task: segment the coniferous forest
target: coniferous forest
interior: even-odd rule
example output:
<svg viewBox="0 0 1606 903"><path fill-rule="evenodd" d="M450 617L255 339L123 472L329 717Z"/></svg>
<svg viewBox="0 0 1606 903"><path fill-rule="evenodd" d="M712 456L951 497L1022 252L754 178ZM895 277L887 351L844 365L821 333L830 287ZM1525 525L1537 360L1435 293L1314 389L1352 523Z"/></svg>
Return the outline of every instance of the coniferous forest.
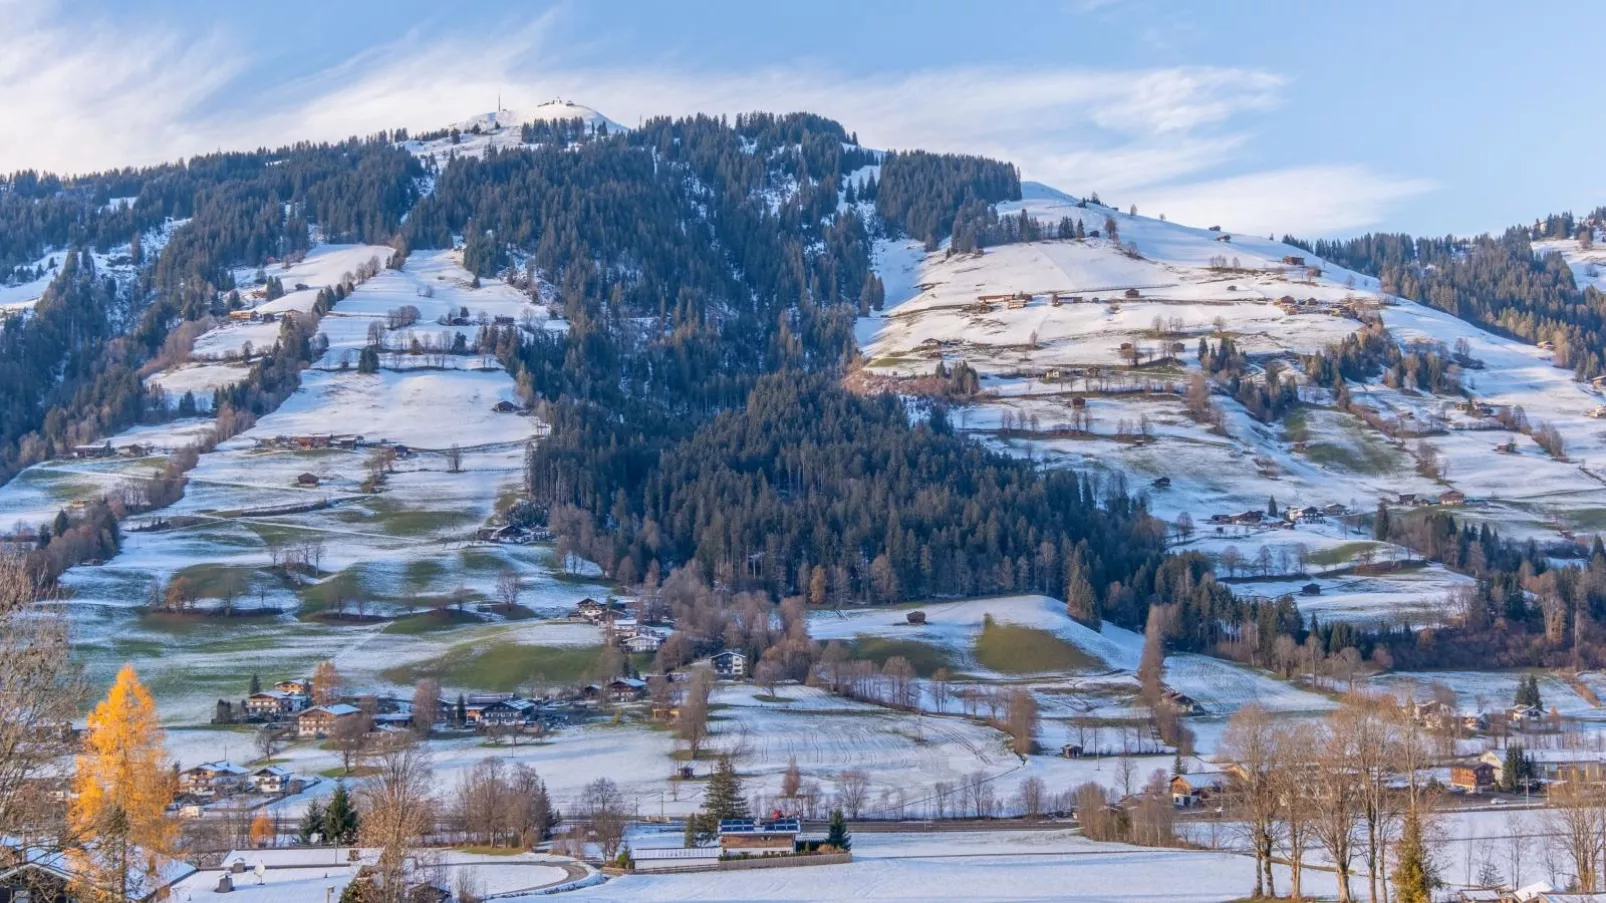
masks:
<svg viewBox="0 0 1606 903"><path fill-rule="evenodd" d="M13 267L52 246L107 249L173 218L184 221L133 286L98 278L86 254L64 265L33 316L9 322L0 337L13 378L0 383L5 472L156 415L136 373L178 324L214 313L232 286L230 270L302 252L312 240L390 242L401 252L463 244L466 265L479 275L523 274L551 281L570 329L560 336L487 326L479 344L499 355L554 430L530 455L528 485L535 506L570 547L624 580L648 579L693 561L718 582L786 595L815 591L821 603L884 602L943 593L1038 591L1075 596L1081 614L1140 624L1150 600L1193 598L1206 613L1231 602L1200 561L1165 558L1162 528L1122 486L1037 469L956 436L941 406L912 417L896 399L854 396L840 380L857 362L852 322L865 306L880 304L880 284L869 267L873 229L935 241L1020 193L1014 167L982 158L922 153L873 154L836 123L813 115L660 118L615 136L575 127L529 129L530 144L483 157L417 160L394 144L402 135L196 158L181 164L66 180L20 173L0 190L0 214L19 224L0 251ZM270 410L298 361L316 352L297 334L258 363L262 386L237 387L224 402ZM434 190L420 196L426 171Z"/></svg>

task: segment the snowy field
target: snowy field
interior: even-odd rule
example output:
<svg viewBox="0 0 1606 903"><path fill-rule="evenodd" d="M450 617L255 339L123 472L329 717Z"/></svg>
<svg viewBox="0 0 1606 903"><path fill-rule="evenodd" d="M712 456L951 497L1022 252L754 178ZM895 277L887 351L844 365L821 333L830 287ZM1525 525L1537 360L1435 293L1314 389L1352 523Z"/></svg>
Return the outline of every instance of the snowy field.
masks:
<svg viewBox="0 0 1606 903"><path fill-rule="evenodd" d="M829 901L846 900L923 901L948 899L1002 901L1223 901L1244 897L1253 883L1253 862L1249 858L1225 852L1148 849L1088 841L1068 831L918 834L862 833L854 837L854 863L794 870L762 870L670 875L631 875L574 893L576 899L603 901ZM1307 889L1322 893L1336 892L1319 874L1308 878Z"/></svg>
<svg viewBox="0 0 1606 903"><path fill-rule="evenodd" d="M171 725L205 722L217 698L238 699L252 670L275 679L306 674L319 659L334 658L353 683L385 690L387 669L444 668L471 642L497 653L600 643L594 628L506 619L473 610L493 598L500 571L509 567L524 579L522 605L534 614L559 614L584 596L605 596L605 589L553 568L549 546L489 546L470 539L521 486L525 445L543 435L546 427L530 415L494 411L498 402L517 400L512 378L502 369L410 368L367 374L326 366L347 341L365 342L369 325L405 303L421 308L421 317L466 316L475 322L515 317L527 328L550 328L547 310L496 279L475 288L453 252L419 252L402 272L386 270L359 287L322 322L332 334L330 353L304 375L299 390L249 430L200 457L182 500L160 512L129 521L122 553L100 566L75 568L65 575L79 648L94 680L105 680L124 661L137 661ZM112 438L113 447L153 446L152 456L49 461L29 469L0 489L0 529L35 528L74 503L88 501L161 468L164 454L196 440L212 426L208 418L131 429ZM206 411L212 390L244 376L244 342L266 349L278 334L279 324L225 322L197 339L192 359L148 378L175 396L192 389ZM309 310L317 290L391 250L378 246L319 246L289 268L271 267L288 292L260 309ZM319 618L335 603L369 617L403 615L450 596L470 609L447 629L391 632L384 622ZM143 607L177 576L195 588L203 609L228 604L245 616L227 618L149 613ZM377 492L364 492L373 444L383 441L411 446ZM281 436L362 435L368 447L301 450L258 444ZM271 567L286 550L315 548L320 576L310 581ZM236 273L251 304L251 271ZM303 473L319 478L315 487L298 484ZM452 447L459 449L460 469L452 472ZM163 520L168 529L143 530ZM459 329L472 337L478 325Z"/></svg>
<svg viewBox="0 0 1606 903"><path fill-rule="evenodd" d="M1114 219L1120 240L1046 241L995 246L980 254L925 253L909 241L878 241L874 262L888 289L886 309L860 320L857 331L873 378L895 391L899 379L929 375L940 362L970 364L981 376L981 403L958 407L953 422L1002 451L1100 475L1148 494L1153 512L1170 522L1186 512L1195 523L1194 545L1205 550L1213 538L1228 538L1249 555L1260 545L1330 548L1350 542L1338 523L1236 537L1206 524L1210 515L1265 508L1269 496L1282 505L1343 505L1362 514L1407 492L1430 498L1455 488L1469 500L1454 513L1471 523L1489 523L1513 538L1563 542L1562 530L1587 535L1606 525L1606 423L1589 416L1606 398L1553 364L1551 352L1492 334L1423 305L1381 293L1377 280L1329 264L1297 248L1255 236L1187 227L1089 204L1029 182L1022 201L1000 205L1000 215L1026 213L1051 227L1067 216L1092 231ZM1531 423L1553 425L1565 439L1565 460L1552 459L1528 437L1492 428L1493 420L1455 407L1460 397L1436 397L1370 383L1350 385L1352 397L1383 419L1432 433L1424 439L1444 464L1437 477L1422 475L1419 440L1392 438L1333 406L1330 392L1306 386L1300 393L1305 403L1278 423L1260 423L1230 397L1214 397L1225 417L1220 429L1191 419L1182 398L1201 338L1231 337L1256 369L1276 359L1296 385L1305 382L1298 357L1336 343L1359 327L1357 320L1331 313L1346 303L1379 315L1397 341L1464 347L1479 366L1462 372L1465 387L1480 403L1522 407ZM1407 573L1344 573L1301 607L1327 618L1434 623L1444 616L1444 599L1467 581L1434 567ZM1606 253L1570 242L1543 243L1535 249L1563 253L1581 284L1602 284ZM1517 439L1514 455L1494 451L1507 438ZM1286 296L1302 303L1297 313L1276 303ZM1004 303L1016 291L1032 296L1023 302ZM1084 414L1093 424L1084 431L1072 429Z"/></svg>

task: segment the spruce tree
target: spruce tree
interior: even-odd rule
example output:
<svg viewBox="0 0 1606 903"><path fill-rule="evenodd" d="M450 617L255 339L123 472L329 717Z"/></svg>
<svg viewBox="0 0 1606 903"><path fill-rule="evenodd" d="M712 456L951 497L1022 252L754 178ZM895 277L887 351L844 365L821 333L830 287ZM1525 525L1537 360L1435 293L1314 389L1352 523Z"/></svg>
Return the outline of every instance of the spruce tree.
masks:
<svg viewBox="0 0 1606 903"><path fill-rule="evenodd" d="M838 808L832 811L829 822L827 834L824 843L841 851L851 851L852 841L851 836L847 830L845 819L842 809Z"/></svg>
<svg viewBox="0 0 1606 903"><path fill-rule="evenodd" d="M750 814L741 781L736 772L729 756L722 756L719 760L705 790L700 820L700 833L707 835L717 832L720 821L747 818Z"/></svg>
<svg viewBox="0 0 1606 903"><path fill-rule="evenodd" d="M460 693L456 703L455 720L457 727L462 728L467 722L466 699L462 693Z"/></svg>
<svg viewBox="0 0 1606 903"><path fill-rule="evenodd" d="M249 695L255 695L261 692L261 685L259 676L256 672L251 675L249 686Z"/></svg>
<svg viewBox="0 0 1606 903"><path fill-rule="evenodd" d="M324 833L327 841L336 844L348 845L356 842L360 825L360 817L352 802L343 782L338 782L324 814Z"/></svg>
<svg viewBox="0 0 1606 903"><path fill-rule="evenodd" d="M316 800L312 800L309 804L298 826L298 842L304 845L311 844L315 834L322 835L324 831L325 812L322 804Z"/></svg>

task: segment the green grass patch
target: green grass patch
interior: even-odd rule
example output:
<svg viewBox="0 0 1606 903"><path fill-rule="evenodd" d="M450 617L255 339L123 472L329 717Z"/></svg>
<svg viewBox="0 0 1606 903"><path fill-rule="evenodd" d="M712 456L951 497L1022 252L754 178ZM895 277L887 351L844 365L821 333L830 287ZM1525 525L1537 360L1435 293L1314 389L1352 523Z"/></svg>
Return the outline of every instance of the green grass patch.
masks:
<svg viewBox="0 0 1606 903"><path fill-rule="evenodd" d="M499 553L480 548L469 548L460 552L460 559L463 569L468 573L486 576L496 576L503 568L508 566L507 560Z"/></svg>
<svg viewBox="0 0 1606 903"><path fill-rule="evenodd" d="M474 855L491 856L517 856L527 851L517 847L468 846L455 848L460 852Z"/></svg>
<svg viewBox="0 0 1606 903"><path fill-rule="evenodd" d="M1366 549L1379 549L1383 546L1379 543L1368 541L1354 541L1327 548L1311 551L1310 560L1312 564L1324 567L1331 567L1350 562Z"/></svg>
<svg viewBox="0 0 1606 903"><path fill-rule="evenodd" d="M1366 475L1388 475L1408 469L1409 457L1353 416L1339 413L1335 418L1336 424L1347 436L1349 441L1310 441L1306 453L1309 460L1318 464Z"/></svg>
<svg viewBox="0 0 1606 903"><path fill-rule="evenodd" d="M438 561L431 559L416 559L407 563L404 569L403 579L408 589L415 591L422 591L428 588L436 581L444 577L447 569Z"/></svg>
<svg viewBox="0 0 1606 903"><path fill-rule="evenodd" d="M939 668L952 668L954 663L948 651L928 643L913 639L890 638L866 635L855 637L849 645L850 654L853 658L873 661L878 666L884 666L888 659L899 656L907 659L920 677L929 677Z"/></svg>
<svg viewBox="0 0 1606 903"><path fill-rule="evenodd" d="M186 580L194 593L201 598L221 599L231 597L237 598L247 593L257 569L251 566L232 565L213 563L200 563L187 566L176 572L174 577Z"/></svg>
<svg viewBox="0 0 1606 903"><path fill-rule="evenodd" d="M1091 655L1048 631L1016 625L987 622L975 642L974 653L976 660L986 668L1000 673L1021 674L1083 670L1102 666L1101 662Z"/></svg>
<svg viewBox="0 0 1606 903"><path fill-rule="evenodd" d="M423 509L406 507L396 501L382 497L367 499L364 504L336 509L332 516L339 521L361 527L364 531L403 537L417 537L471 526L479 523L479 518L471 513L441 509Z"/></svg>
<svg viewBox="0 0 1606 903"><path fill-rule="evenodd" d="M381 631L388 634L407 635L420 635L467 625L480 624L485 622L486 618L474 612L451 609L438 609L400 617L388 625Z"/></svg>
<svg viewBox="0 0 1606 903"><path fill-rule="evenodd" d="M297 594L301 604L299 615L304 618L322 614L337 607L343 599L348 610L354 607L355 600L362 598L369 602L392 601L373 591L366 579L365 570L360 564L343 570L315 584L307 585L298 589Z"/></svg>
<svg viewBox="0 0 1606 903"><path fill-rule="evenodd" d="M434 677L445 685L497 692L513 692L538 677L543 681L566 682L583 680L595 665L599 654L598 646L568 647L533 646L504 641L487 644L465 643L454 647L438 658L384 670L381 675L385 680L408 686L425 677Z"/></svg>
<svg viewBox="0 0 1606 903"><path fill-rule="evenodd" d="M356 766L349 772L338 766L322 770L318 774L325 778L339 780L359 778L368 776L378 772L378 767L363 765Z"/></svg>

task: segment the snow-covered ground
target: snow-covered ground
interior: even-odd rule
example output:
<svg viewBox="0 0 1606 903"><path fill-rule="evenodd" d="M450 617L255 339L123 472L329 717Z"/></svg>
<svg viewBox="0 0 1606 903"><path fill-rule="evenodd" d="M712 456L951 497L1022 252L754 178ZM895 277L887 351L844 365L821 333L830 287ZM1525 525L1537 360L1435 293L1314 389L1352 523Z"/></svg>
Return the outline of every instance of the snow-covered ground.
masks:
<svg viewBox="0 0 1606 903"><path fill-rule="evenodd" d="M605 901L739 900L744 901L932 900L1063 901L1225 901L1244 897L1253 884L1253 860L1230 852L1149 849L1088 841L1067 831L944 833L937 834L861 833L854 837L854 863L793 870L757 870L668 875L631 875L574 893L575 899ZM1306 874L1306 892L1337 893L1328 876ZM1278 880L1286 887L1287 874L1279 870Z"/></svg>
<svg viewBox="0 0 1606 903"><path fill-rule="evenodd" d="M171 725L204 723L216 698L238 698L251 671L280 678L305 674L321 658L334 658L357 684L384 689L383 670L438 661L471 643L530 648L598 645L595 628L502 619L492 613L450 629L386 634L383 623L322 622L301 617L337 593L368 614L400 614L447 596L465 596L471 604L492 599L500 572L509 567L524 578L523 605L537 612L552 614L606 590L553 569L550 547L474 545L470 538L522 484L525 446L546 431L533 416L494 411L498 402L517 400L512 378L492 361L489 369L410 367L364 374L330 365L333 357L366 341L368 325L407 303L420 309L419 330L439 316L466 316L477 325L451 328L472 338L481 319L514 318L526 328L551 328L546 308L494 278L474 289L455 252L416 252L402 271L385 270L359 287L322 322L332 346L280 408L200 459L178 504L126 523L123 551L104 565L78 567L65 574L80 652L94 679L105 679L122 661L136 660ZM149 456L48 461L30 468L0 489L0 532L47 523L63 508L98 497L163 467L162 455L199 439L213 424L203 418L129 429L111 439L113 447L154 446ZM225 322L198 337L191 358L147 378L167 389L171 400L193 390L203 412L210 408L210 390L244 377L243 346L271 347L281 324ZM390 248L319 245L300 262L267 271L285 284L287 295L256 307L279 312L309 310L318 288L333 284ZM190 581L208 609L228 595L237 608L262 614L235 619L150 615L142 607L176 575ZM374 445L382 441L410 446L376 494L363 491ZM284 550L315 547L322 576L316 581L288 578L270 567ZM271 444L278 436L362 435L365 447L300 450ZM212 732L219 742L200 744L192 761L215 757L230 734ZM248 305L257 302L254 271L236 272ZM320 479L314 488L297 484L309 472ZM460 450L460 470L452 472L453 447ZM408 329L389 330L388 345ZM171 529L145 531L164 520Z"/></svg>
<svg viewBox="0 0 1606 903"><path fill-rule="evenodd" d="M1332 265L1290 245L1250 235L1193 228L1101 207L1028 182L1022 201L1000 205L1000 215L1029 214L1051 229L1067 216L1104 237L1001 245L977 254L924 253L915 242L878 241L874 262L886 285L887 308L858 323L869 376L896 391L899 379L929 375L940 362L969 364L981 374L982 398L953 412L955 424L1004 451L1117 479L1149 495L1152 511L1169 522L1186 512L1196 525L1192 545L1218 554L1230 543L1249 558L1262 546L1332 551L1355 541L1344 524L1301 525L1294 531L1221 529L1206 524L1210 515L1265 508L1269 496L1282 505L1345 505L1361 515L1408 492L1431 499L1454 488L1469 498L1456 514L1472 523L1488 522L1514 538L1563 541L1561 531L1590 534L1606 523L1606 425L1589 415L1606 399L1553 364L1550 352L1487 332L1439 311L1382 293L1376 280ZM1298 357L1336 343L1359 327L1355 319L1331 313L1346 304L1378 314L1397 341L1464 347L1479 366L1462 371L1463 384L1476 400L1494 406L1521 406L1531 424L1550 423L1564 436L1567 458L1555 461L1527 437L1493 428L1493 420L1456 408L1459 397L1435 397L1369 383L1349 387L1357 402L1410 429L1444 425L1424 440L1445 464L1437 477L1421 474L1419 440L1392 438L1334 407L1330 393L1306 386L1302 405L1280 423L1262 424L1231 398L1215 396L1225 416L1220 430L1190 418L1182 398L1201 339L1229 335L1255 366L1279 359L1288 379L1304 382ZM1350 567L1301 607L1327 618L1433 623L1443 617L1445 598L1468 581L1437 568L1380 573ZM1598 282L1606 251L1583 251L1572 241L1539 246L1565 254L1581 282ZM1320 312L1291 312L1275 302L1287 295ZM1495 446L1513 437L1516 454L1497 454ZM1012 308L1004 299L1017 291L1032 295ZM1110 241L1105 219L1114 220L1120 238ZM1093 424L1081 432L1072 429L1084 413ZM1306 583L1290 579L1280 592Z"/></svg>

